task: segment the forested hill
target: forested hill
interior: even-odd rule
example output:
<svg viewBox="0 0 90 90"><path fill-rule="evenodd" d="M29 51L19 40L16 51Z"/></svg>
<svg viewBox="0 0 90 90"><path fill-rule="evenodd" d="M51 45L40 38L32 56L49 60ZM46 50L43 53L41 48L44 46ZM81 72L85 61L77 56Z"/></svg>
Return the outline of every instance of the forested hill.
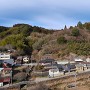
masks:
<svg viewBox="0 0 90 90"><path fill-rule="evenodd" d="M14 25L12 26L14 27L10 27L0 26L0 51L7 51L9 49L10 50L11 49L15 49L17 51L17 55L31 55L33 50L33 47L32 47L35 42L36 42L38 38L35 40L32 38L29 37L33 35L31 34L35 34L35 32L37 36L37 33L42 34L40 35L45 34L43 35L51 34L55 31L53 30L49 30L41 27L28 25L29 24L16 24Z"/></svg>
<svg viewBox="0 0 90 90"><path fill-rule="evenodd" d="M17 51L16 55L31 55L35 58L38 59L46 54L51 54L56 58L65 58L69 57L71 53L84 56L90 56L90 23L87 23L83 24L80 22L78 22L77 26L74 27L70 26L71 27L67 29L66 25L65 28L61 30L50 30L43 28L35 26L33 26L26 24L16 24L12 26L14 27L8 27L0 26L0 51L7 51L9 49L13 49Z"/></svg>

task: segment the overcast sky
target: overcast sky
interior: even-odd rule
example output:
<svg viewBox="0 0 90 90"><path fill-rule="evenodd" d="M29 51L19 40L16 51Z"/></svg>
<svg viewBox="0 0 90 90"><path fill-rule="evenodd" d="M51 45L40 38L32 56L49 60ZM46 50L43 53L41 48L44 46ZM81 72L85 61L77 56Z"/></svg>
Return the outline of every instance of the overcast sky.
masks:
<svg viewBox="0 0 90 90"><path fill-rule="evenodd" d="M64 28L65 25L69 26L68 27L72 25L76 25L78 21L79 21L83 22L81 23L88 22L90 21L90 0L0 0L0 25L8 26L12 26L13 24L20 23L24 23L29 24L34 26L34 25L46 28L53 29L59 29Z"/></svg>

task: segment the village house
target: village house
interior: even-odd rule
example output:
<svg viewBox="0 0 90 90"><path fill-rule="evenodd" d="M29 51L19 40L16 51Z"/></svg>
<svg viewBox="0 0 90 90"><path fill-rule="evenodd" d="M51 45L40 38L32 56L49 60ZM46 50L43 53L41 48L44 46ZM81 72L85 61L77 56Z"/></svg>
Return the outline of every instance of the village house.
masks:
<svg viewBox="0 0 90 90"><path fill-rule="evenodd" d="M45 65L43 66L47 65L51 65L56 61L54 59L50 59L46 58L48 59L40 60L39 63L41 65Z"/></svg>
<svg viewBox="0 0 90 90"><path fill-rule="evenodd" d="M63 75L67 72L69 72L76 71L76 67L75 64L65 64L67 65L61 64L56 64L56 68L53 67L53 68L49 70L49 76L51 77L55 76L53 77Z"/></svg>
<svg viewBox="0 0 90 90"><path fill-rule="evenodd" d="M30 59L29 56L18 56L16 60L15 61L17 65L24 64L25 63L29 63Z"/></svg>
<svg viewBox="0 0 90 90"><path fill-rule="evenodd" d="M29 59L30 60L28 56L24 56L23 59L23 63L29 63Z"/></svg>
<svg viewBox="0 0 90 90"><path fill-rule="evenodd" d="M90 62L90 58L88 58L90 57L86 58L86 62Z"/></svg>
<svg viewBox="0 0 90 90"><path fill-rule="evenodd" d="M75 62L83 62L83 59L79 58L75 58Z"/></svg>
<svg viewBox="0 0 90 90"><path fill-rule="evenodd" d="M12 75L11 71L13 70L10 68L0 68L0 85L3 86L5 84L9 84L11 80Z"/></svg>
<svg viewBox="0 0 90 90"><path fill-rule="evenodd" d="M86 66L87 66L87 69L90 69L90 62L88 62Z"/></svg>
<svg viewBox="0 0 90 90"><path fill-rule="evenodd" d="M76 68L76 69L78 72L83 71L89 69L90 69L90 62L79 62L78 64L78 62L75 64Z"/></svg>
<svg viewBox="0 0 90 90"><path fill-rule="evenodd" d="M49 77L54 77L62 75L64 75L64 72L62 71L60 72L58 68L54 69L50 69L49 72Z"/></svg>
<svg viewBox="0 0 90 90"><path fill-rule="evenodd" d="M17 56L17 57L16 61L15 59L16 65L23 64L23 56Z"/></svg>
<svg viewBox="0 0 90 90"><path fill-rule="evenodd" d="M77 72L81 72L84 71L84 67L83 64L79 63L77 64L76 65L76 70Z"/></svg>
<svg viewBox="0 0 90 90"><path fill-rule="evenodd" d="M9 66L13 66L14 64L14 59L11 58L10 54L3 53L5 54L1 53L0 54L0 67L1 69L4 65L4 69L5 68Z"/></svg>
<svg viewBox="0 0 90 90"><path fill-rule="evenodd" d="M10 59L10 54L4 53L0 53L0 60L3 60Z"/></svg>
<svg viewBox="0 0 90 90"><path fill-rule="evenodd" d="M70 64L68 63L72 64L76 62L74 61L64 60L55 61L58 63L56 64L63 64L61 65Z"/></svg>

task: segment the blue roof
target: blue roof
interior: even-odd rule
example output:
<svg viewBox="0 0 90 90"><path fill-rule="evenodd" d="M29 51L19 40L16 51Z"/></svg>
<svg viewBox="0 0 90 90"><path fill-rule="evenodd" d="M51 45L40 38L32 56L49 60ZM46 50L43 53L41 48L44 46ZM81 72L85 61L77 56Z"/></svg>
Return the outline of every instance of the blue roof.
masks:
<svg viewBox="0 0 90 90"><path fill-rule="evenodd" d="M67 67L70 69L75 69L77 67L73 64L67 64Z"/></svg>
<svg viewBox="0 0 90 90"><path fill-rule="evenodd" d="M1 60L0 58L0 62L5 62L11 64L15 63L14 62L14 59L7 59Z"/></svg>
<svg viewBox="0 0 90 90"><path fill-rule="evenodd" d="M77 67L73 64L69 64L65 65L57 64L58 69L60 70L61 69L66 71L70 71L71 69L75 69Z"/></svg>

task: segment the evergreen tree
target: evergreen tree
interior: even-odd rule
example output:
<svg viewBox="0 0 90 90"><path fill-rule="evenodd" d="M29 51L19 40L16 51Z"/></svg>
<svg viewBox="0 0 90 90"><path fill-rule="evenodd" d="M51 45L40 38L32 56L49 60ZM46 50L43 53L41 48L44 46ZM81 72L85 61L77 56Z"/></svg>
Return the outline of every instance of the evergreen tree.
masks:
<svg viewBox="0 0 90 90"><path fill-rule="evenodd" d="M79 21L77 25L77 27L80 27L78 28L83 29L83 26L81 22Z"/></svg>

